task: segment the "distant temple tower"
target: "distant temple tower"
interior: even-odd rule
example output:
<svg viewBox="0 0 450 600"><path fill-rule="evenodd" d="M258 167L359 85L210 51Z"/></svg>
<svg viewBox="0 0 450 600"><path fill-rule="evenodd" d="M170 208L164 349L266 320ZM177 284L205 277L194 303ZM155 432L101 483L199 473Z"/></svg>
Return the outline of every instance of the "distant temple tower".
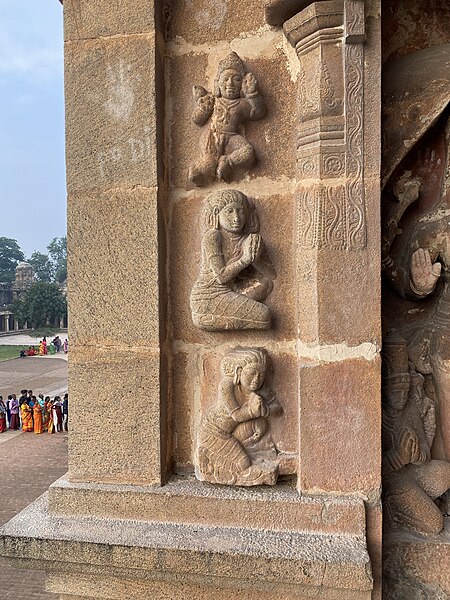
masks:
<svg viewBox="0 0 450 600"><path fill-rule="evenodd" d="M32 267L29 263L25 262L20 262L17 266L15 270L15 281L11 285L13 300L15 300L30 289L34 281L34 271Z"/></svg>

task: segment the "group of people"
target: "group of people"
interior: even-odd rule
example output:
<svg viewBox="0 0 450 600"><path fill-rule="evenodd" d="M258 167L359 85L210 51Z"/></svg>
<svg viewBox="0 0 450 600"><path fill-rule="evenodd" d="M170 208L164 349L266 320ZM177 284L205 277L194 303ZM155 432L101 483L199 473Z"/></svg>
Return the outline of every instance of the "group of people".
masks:
<svg viewBox="0 0 450 600"><path fill-rule="evenodd" d="M23 358L27 356L43 356L49 354L53 355L53 354L61 352L61 349L66 355L68 352L68 340L69 339L65 338L64 343L58 335L48 343L45 335L37 347L31 345L26 349L22 349L20 352L20 357Z"/></svg>
<svg viewBox="0 0 450 600"><path fill-rule="evenodd" d="M21 390L21 396L17 399L16 394L9 394L6 403L0 395L0 433L5 432L8 428L12 430L17 430L21 428L23 432L33 432L37 434L68 431L68 392L62 397L56 395L52 400L49 395L45 397L42 393L36 397L31 390Z"/></svg>

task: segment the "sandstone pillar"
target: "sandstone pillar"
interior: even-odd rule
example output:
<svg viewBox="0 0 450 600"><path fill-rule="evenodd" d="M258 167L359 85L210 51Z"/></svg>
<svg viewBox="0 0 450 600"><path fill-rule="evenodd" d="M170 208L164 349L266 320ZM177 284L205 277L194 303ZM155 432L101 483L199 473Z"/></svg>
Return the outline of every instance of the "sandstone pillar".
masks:
<svg viewBox="0 0 450 600"><path fill-rule="evenodd" d="M372 556L379 576L380 563L381 513L379 490L381 481L380 412L380 295L378 250L379 246L379 201L380 138L379 127L381 58L380 53L380 23L375 17L378 3L356 0L315 2L284 23L284 33L296 51L300 65L298 84L297 171L296 204L298 351L300 366L299 391L300 410L299 489L303 492L360 492L367 500ZM317 452L310 451L317 444Z"/></svg>
<svg viewBox="0 0 450 600"><path fill-rule="evenodd" d="M162 127L158 104L162 79L160 73L162 48L156 29L157 16L152 1L124 2L119 11L107 2L65 2L65 75L67 150L69 296L71 358L69 369L69 385L72 397L69 472L71 480L118 481L133 483L160 483L164 477L164 360L161 348L164 336L161 316L164 288L160 285L164 279L160 268L163 245L158 209L162 173L160 163L163 149L156 146L157 131ZM94 403L103 418L93 419L89 407ZM145 418L137 419L136 403L141 403Z"/></svg>

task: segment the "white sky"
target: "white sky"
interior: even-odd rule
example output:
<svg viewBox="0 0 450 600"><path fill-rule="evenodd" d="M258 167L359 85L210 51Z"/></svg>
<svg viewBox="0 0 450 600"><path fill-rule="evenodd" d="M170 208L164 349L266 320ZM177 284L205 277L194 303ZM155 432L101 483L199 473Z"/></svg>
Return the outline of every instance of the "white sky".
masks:
<svg viewBox="0 0 450 600"><path fill-rule="evenodd" d="M58 0L0 0L0 236L16 239L28 258L34 250L46 252L46 247L53 237L60 237L66 234L66 204L64 150L63 50L62 7Z"/></svg>

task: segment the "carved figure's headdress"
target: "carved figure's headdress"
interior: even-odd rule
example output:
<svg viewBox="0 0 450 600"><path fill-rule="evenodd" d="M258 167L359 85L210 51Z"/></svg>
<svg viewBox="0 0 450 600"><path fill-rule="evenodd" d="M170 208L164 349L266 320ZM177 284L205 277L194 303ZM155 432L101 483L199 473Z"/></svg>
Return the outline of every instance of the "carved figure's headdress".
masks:
<svg viewBox="0 0 450 600"><path fill-rule="evenodd" d="M220 97L220 91L218 83L221 75L225 70L232 70L236 71L241 74L242 78L246 75L246 70L242 61L239 57L236 52L231 52L226 58L219 63L218 67L217 74L214 85L214 93L216 97Z"/></svg>
<svg viewBox="0 0 450 600"><path fill-rule="evenodd" d="M411 379L409 369L409 364L407 346L406 341L397 331L393 330L383 339L382 366L382 372L383 386L390 386L394 385L406 388L410 386Z"/></svg>
<svg viewBox="0 0 450 600"><path fill-rule="evenodd" d="M234 70L240 73L244 77L246 73L246 70L242 61L236 52L231 52L226 58L219 63L218 70L219 76L223 71L228 70Z"/></svg>
<svg viewBox="0 0 450 600"><path fill-rule="evenodd" d="M268 364L268 356L266 351L261 348L236 347L227 353L222 360L221 365L221 373L226 376L234 377L238 367L242 368L250 364L258 366L265 369Z"/></svg>
<svg viewBox="0 0 450 600"><path fill-rule="evenodd" d="M219 229L219 212L229 204L237 204L243 207L247 210L247 219L244 227L245 233L255 233L259 231L259 223L255 207L252 201L244 194L238 190L230 189L226 189L211 193L206 199L204 207L204 218L207 229Z"/></svg>

